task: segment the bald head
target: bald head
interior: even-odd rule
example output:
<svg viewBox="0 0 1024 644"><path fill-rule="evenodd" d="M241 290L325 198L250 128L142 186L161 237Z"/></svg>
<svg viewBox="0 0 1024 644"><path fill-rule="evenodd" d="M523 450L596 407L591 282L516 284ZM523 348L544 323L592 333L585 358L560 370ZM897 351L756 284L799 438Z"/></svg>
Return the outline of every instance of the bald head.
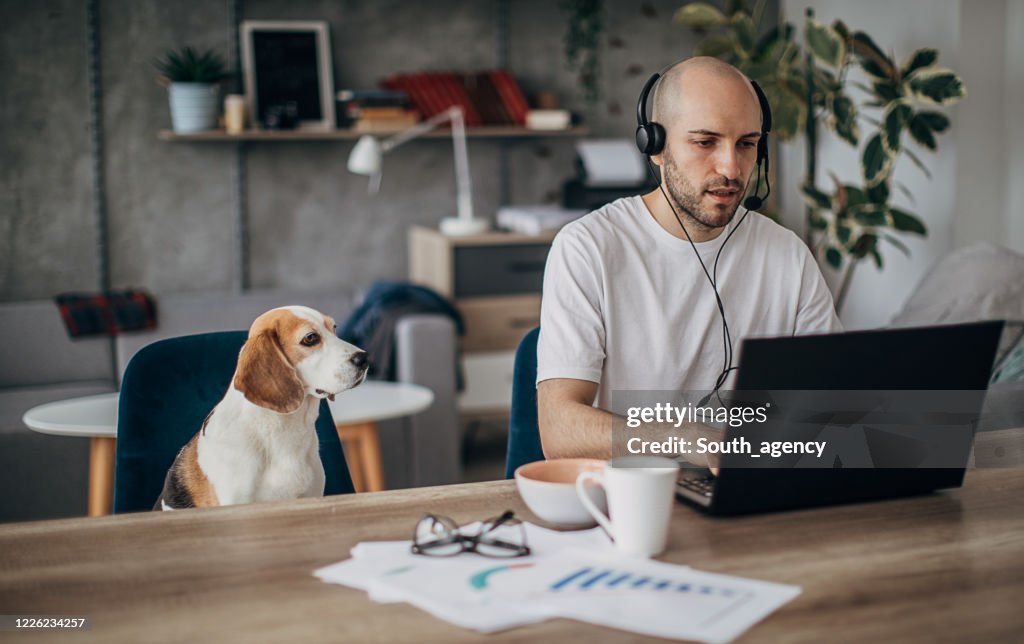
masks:
<svg viewBox="0 0 1024 644"><path fill-rule="evenodd" d="M738 114L754 115L755 129L760 129L761 118L760 105L754 90L746 76L732 65L713 57L704 56L686 59L674 65L665 72L658 81L653 95L652 120L661 124L669 131L676 127L680 118L699 117L701 113L716 105Z"/></svg>

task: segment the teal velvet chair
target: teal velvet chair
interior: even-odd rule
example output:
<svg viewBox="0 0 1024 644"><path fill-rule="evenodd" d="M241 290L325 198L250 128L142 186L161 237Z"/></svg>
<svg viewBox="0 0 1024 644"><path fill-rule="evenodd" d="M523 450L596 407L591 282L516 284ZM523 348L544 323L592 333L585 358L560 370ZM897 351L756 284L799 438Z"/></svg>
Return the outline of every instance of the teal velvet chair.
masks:
<svg viewBox="0 0 1024 644"><path fill-rule="evenodd" d="M114 513L151 511L162 489L166 473L179 451L200 428L208 413L223 398L235 370L239 353L248 335L244 330L177 337L156 342L145 347L136 354L125 369L120 391L115 476ZM320 453L326 475L325 494L350 493L354 491L335 426L326 402L322 402L316 428L319 439Z"/></svg>
<svg viewBox="0 0 1024 644"><path fill-rule="evenodd" d="M539 433L536 388L537 360L537 345L540 327L531 330L521 341L515 355L510 421L506 465L506 478L512 478L516 468L523 464L544 459Z"/></svg>

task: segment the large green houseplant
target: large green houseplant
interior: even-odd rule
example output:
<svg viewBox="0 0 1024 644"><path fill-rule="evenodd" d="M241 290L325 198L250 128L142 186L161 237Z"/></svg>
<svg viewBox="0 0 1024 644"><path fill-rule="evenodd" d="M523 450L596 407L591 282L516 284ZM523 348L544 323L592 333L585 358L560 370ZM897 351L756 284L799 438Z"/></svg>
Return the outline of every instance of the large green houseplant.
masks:
<svg viewBox="0 0 1024 644"><path fill-rule="evenodd" d="M919 49L900 65L863 31L852 31L840 20L826 26L807 13L802 44L795 41L793 24L783 23L758 36L766 2L759 0L751 12L743 0L728 0L725 10L697 1L680 7L673 20L706 36L694 53L718 57L735 65L764 88L773 108L773 134L790 141L804 133L807 146L807 170L801 190L808 204L806 241L819 257L843 274L835 305L841 309L855 265L869 257L882 268L881 242L886 241L909 255L909 251L900 239L900 234L928 234L919 216L891 205L892 188L901 189L912 202L912 195L900 184L893 185L893 171L899 157L904 154L930 178L930 172L908 143L933 152L937 147L937 135L948 130L950 121L938 108L955 103L967 94L961 78L952 70L937 66L938 52L934 49ZM816 185L817 124L858 149L861 161L861 184L840 182L833 174L830 187ZM851 79L849 71L856 67L863 71L866 82ZM851 89L857 88L862 99L856 99Z"/></svg>

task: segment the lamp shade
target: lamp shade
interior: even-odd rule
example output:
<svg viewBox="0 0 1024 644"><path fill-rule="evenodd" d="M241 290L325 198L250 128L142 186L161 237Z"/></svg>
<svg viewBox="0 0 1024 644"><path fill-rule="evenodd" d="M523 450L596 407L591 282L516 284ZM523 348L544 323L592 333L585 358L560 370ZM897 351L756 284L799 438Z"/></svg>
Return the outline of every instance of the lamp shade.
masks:
<svg viewBox="0 0 1024 644"><path fill-rule="evenodd" d="M381 169L382 157L381 145L375 137L368 135L364 135L357 142L353 148L348 159L347 168L352 173L369 176L379 174Z"/></svg>

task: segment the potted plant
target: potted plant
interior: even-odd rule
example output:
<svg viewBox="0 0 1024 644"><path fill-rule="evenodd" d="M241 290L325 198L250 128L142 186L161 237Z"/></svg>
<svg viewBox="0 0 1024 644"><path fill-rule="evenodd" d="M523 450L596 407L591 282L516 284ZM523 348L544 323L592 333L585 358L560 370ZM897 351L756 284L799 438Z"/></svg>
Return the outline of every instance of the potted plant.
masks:
<svg viewBox="0 0 1024 644"><path fill-rule="evenodd" d="M222 59L212 50L198 52L191 47L187 46L179 51L171 50L153 63L160 73L160 82L168 87L173 131L177 133L187 133L215 129L219 110L219 83L230 75Z"/></svg>
<svg viewBox="0 0 1024 644"><path fill-rule="evenodd" d="M866 32L852 30L838 20L826 26L807 9L803 46L793 38L794 26L786 22L757 37L767 2L758 0L752 13L747 10L745 0L729 0L725 11L704 2L689 3L678 10L673 19L702 35L713 29L720 33L706 37L697 48L697 54L715 56L734 64L763 87L773 108L773 134L790 141L803 132L807 149L806 179L801 189L808 206L806 241L817 256L842 275L835 307L841 311L855 265L869 258L882 269L882 241L910 255L900 238L903 234L928 234L919 216L891 204L894 186L912 201L910 191L893 179L895 163L904 154L930 179L929 169L910 146L935 152L939 133L947 132L951 121L939 109L966 97L966 88L957 72L937 65L938 50L926 48L915 51L901 64L880 48ZM831 188L816 184L818 123L861 153L861 183L843 183L833 175ZM859 82L848 74L853 67L862 69L867 82ZM856 102L849 91L855 86L867 100Z"/></svg>

